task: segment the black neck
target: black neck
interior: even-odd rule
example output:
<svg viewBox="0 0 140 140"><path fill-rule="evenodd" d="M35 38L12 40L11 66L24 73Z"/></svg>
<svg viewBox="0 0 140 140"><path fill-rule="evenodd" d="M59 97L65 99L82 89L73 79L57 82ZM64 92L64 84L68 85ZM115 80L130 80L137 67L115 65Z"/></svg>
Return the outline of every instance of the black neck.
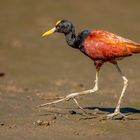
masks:
<svg viewBox="0 0 140 140"><path fill-rule="evenodd" d="M78 48L76 41L77 43L77 35L76 37L75 31L72 31L70 32L66 34L65 33L66 40L69 46L73 47L74 48Z"/></svg>
<svg viewBox="0 0 140 140"><path fill-rule="evenodd" d="M77 35L76 35L74 30L70 32L66 34L65 33L66 40L69 46L73 47L74 48L81 49L79 50L83 49L83 44L82 46L83 41L88 37L86 36L89 36L91 32L89 31L91 30L85 30L81 32Z"/></svg>

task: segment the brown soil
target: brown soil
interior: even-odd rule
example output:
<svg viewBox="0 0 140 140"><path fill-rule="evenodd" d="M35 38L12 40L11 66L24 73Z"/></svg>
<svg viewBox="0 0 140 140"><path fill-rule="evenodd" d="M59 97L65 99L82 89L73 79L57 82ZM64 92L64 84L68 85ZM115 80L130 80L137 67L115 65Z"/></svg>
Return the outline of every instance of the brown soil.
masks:
<svg viewBox="0 0 140 140"><path fill-rule="evenodd" d="M95 139L102 140L123 140L139 140L140 134L140 96L139 91L140 75L139 71L140 67L139 62L140 56L136 55L128 58L120 62L120 66L129 80L129 86L123 100L121 111L128 116L126 119L122 119L118 118L113 120L107 120L104 118L107 114L112 113L120 95L122 84L122 80L117 73L111 64L106 64L102 69L100 74L99 91L93 94L79 97L78 101L90 115L86 116L83 112L76 107L73 101L65 102L43 108L37 108L37 106L51 100L44 100L44 98L54 98L66 95L71 92L81 91L92 87L94 83L95 68L92 61L87 58L78 51L67 46L64 40L63 36L56 34L48 38L41 38L41 34L52 27L58 19L68 19L74 22L77 29L77 31L87 28L99 28L113 32L130 39L139 42L140 30L140 10L139 6L140 2L138 0L132 1L124 0L94 1L89 0L85 1L67 1L61 0L57 2L53 0L42 1L32 0L28 1L22 0L14 0L12 1L2 1L0 5L1 10L0 15L1 22L0 23L0 62L1 66L0 73L0 140L59 140L66 139L91 140Z"/></svg>

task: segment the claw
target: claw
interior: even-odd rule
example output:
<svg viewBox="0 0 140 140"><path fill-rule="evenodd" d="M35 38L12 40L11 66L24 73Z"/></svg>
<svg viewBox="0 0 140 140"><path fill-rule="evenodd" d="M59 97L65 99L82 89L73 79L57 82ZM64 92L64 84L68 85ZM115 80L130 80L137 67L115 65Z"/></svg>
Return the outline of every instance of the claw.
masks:
<svg viewBox="0 0 140 140"><path fill-rule="evenodd" d="M119 111L117 111L113 113L107 115L107 119L112 119L117 116L121 116L121 118L123 118L127 117L127 116L123 114Z"/></svg>

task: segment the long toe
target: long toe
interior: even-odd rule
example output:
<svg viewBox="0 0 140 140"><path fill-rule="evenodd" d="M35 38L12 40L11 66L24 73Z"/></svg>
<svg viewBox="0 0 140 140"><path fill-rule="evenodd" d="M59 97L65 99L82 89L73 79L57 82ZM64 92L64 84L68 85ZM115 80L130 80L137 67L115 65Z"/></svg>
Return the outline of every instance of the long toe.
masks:
<svg viewBox="0 0 140 140"><path fill-rule="evenodd" d="M127 117L127 116L123 114L119 111L112 113L107 115L107 119L119 118L117 119L119 119Z"/></svg>

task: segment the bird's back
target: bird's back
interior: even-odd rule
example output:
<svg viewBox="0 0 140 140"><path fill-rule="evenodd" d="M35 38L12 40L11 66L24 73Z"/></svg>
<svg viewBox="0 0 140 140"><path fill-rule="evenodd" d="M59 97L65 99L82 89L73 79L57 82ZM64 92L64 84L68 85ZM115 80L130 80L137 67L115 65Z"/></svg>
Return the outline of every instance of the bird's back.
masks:
<svg viewBox="0 0 140 140"><path fill-rule="evenodd" d="M136 43L132 41L121 37L112 33L106 31L98 30L93 30L95 31L91 31L90 35L86 38L83 45L84 45L85 52L88 56L94 60L99 60L110 61L114 59L117 59L132 55L134 53L140 53L140 44Z"/></svg>

